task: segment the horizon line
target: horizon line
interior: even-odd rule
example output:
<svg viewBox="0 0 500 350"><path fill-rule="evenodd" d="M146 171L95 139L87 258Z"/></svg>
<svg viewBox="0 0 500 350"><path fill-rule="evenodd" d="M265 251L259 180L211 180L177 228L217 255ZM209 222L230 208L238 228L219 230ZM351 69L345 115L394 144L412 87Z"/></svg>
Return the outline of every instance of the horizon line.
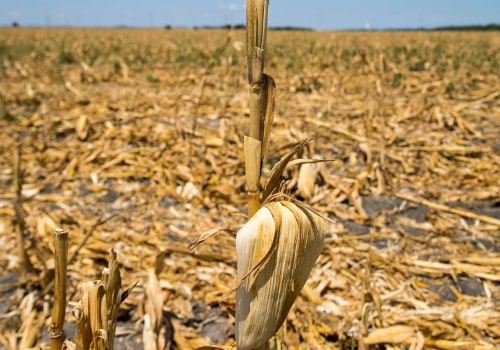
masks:
<svg viewBox="0 0 500 350"><path fill-rule="evenodd" d="M30 24L22 25L15 21L10 24L0 24L0 28L73 28L120 29L164 29L168 30L183 29L190 29L194 30L201 29L226 29L241 30L246 29L245 24L201 25L185 25L175 26L166 24L161 26L153 25L147 25L141 26L120 24L114 25L74 25L70 24L58 25L52 25ZM453 30L476 30L481 29L500 30L500 23L489 23L487 24L445 25L434 27L421 26L411 27L398 27L376 28L355 27L351 28L315 28L289 25L277 26L269 26L269 30L326 31L412 31Z"/></svg>

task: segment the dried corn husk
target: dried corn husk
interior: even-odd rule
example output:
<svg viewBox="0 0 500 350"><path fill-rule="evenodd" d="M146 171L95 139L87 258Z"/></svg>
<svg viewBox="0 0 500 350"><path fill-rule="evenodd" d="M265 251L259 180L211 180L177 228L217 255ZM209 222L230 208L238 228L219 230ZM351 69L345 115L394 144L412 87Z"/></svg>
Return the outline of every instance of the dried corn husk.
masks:
<svg viewBox="0 0 500 350"><path fill-rule="evenodd" d="M75 129L77 136L80 141L84 141L87 139L90 127L90 123L89 118L85 115L80 115L76 122Z"/></svg>
<svg viewBox="0 0 500 350"><path fill-rule="evenodd" d="M415 336L415 328L410 326L402 325L396 325L388 327L373 330L368 336L363 339L364 344L368 345L384 343L395 343L393 344L401 343L413 336Z"/></svg>
<svg viewBox="0 0 500 350"><path fill-rule="evenodd" d="M308 208L286 201L266 203L238 232L236 240L238 278L243 281L236 291L236 337L238 349L242 350L257 348L265 344L275 333L279 329L295 299L300 292L323 246L324 220Z"/></svg>
<svg viewBox="0 0 500 350"><path fill-rule="evenodd" d="M299 194L305 199L309 199L313 196L316 180L317 175L319 171L318 165L313 163L306 163L301 165L299 172L297 186Z"/></svg>

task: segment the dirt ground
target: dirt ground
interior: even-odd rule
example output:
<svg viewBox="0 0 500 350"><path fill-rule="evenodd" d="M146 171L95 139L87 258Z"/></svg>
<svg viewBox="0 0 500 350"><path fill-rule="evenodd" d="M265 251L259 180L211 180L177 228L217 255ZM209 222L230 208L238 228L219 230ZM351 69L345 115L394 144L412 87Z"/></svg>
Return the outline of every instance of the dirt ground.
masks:
<svg viewBox="0 0 500 350"><path fill-rule="evenodd" d="M103 30L0 28L0 130L0 349L48 346L54 264L54 228L69 229L68 301L78 302L78 284L100 278L111 248L117 252L124 288L139 282L119 310L115 349L142 349L144 343L149 287L157 282L156 294L163 299L162 320L157 331L171 349L191 349L210 345L230 348L234 344L233 294L226 294L235 284L236 261L233 237L221 233L192 252L187 247L201 233L220 226L237 230L245 222L246 200L242 139L249 127L243 32L211 31ZM274 127L264 174L298 142L313 138L299 157L331 160L315 166L313 195L304 195L298 184L300 165L286 171L286 191L330 219L324 249L289 317L272 342L272 349L354 349L365 341L375 349L497 349L500 345L500 124L499 37L493 33L360 33L270 32L267 72L275 78L278 87ZM24 249L34 269L22 280L19 274L20 256L17 229L14 158L20 150ZM369 343L378 332L395 330L392 326L407 326L408 337ZM70 303L66 315L66 333L71 339L76 325Z"/></svg>

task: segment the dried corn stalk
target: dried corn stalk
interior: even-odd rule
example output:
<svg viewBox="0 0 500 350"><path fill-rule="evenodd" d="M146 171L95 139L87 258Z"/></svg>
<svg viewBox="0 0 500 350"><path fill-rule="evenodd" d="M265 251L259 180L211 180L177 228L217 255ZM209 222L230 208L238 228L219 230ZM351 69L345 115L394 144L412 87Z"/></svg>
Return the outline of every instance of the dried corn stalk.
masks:
<svg viewBox="0 0 500 350"><path fill-rule="evenodd" d="M246 15L247 25L247 46L248 80L250 87L249 103L250 109L250 120L249 135L244 138L245 170L247 182L249 216L253 215L259 208L261 203L261 192L260 181L262 161L266 154L273 117L274 105L275 84L272 77L264 74L264 57L267 34L267 16L269 0L246 0L247 11Z"/></svg>
<svg viewBox="0 0 500 350"><path fill-rule="evenodd" d="M264 57L267 34L267 17L269 0L247 0L247 47L250 117L250 133L244 140L245 168L248 192L248 214L251 220L238 232L236 240L237 266L238 277L241 283L236 292L236 341L239 350L263 348L281 326L298 294L302 288L323 246L323 219L309 209L289 201L269 202L261 208L261 203L269 200L273 194L277 193L281 184L283 172L291 158L307 141L288 154L274 167L266 187L262 189L260 183L262 161L266 154L273 117L275 84L273 78L264 74Z"/></svg>
<svg viewBox="0 0 500 350"><path fill-rule="evenodd" d="M13 178L15 192L14 207L17 224L16 222L17 239L19 263L19 274L21 280L25 280L28 273L35 271L25 248L24 241L24 233L26 228L22 194L23 180L23 172L21 166L21 143L18 143L14 151Z"/></svg>
<svg viewBox="0 0 500 350"><path fill-rule="evenodd" d="M100 350L109 349L107 346L107 333L106 326L107 322L106 301L106 291L101 281L94 281L80 284L79 288L81 295L81 300L79 306L74 310L74 314L77 319L77 329L74 337L76 349L87 349Z"/></svg>
<svg viewBox="0 0 500 350"><path fill-rule="evenodd" d="M54 292L54 303L51 323L49 332L51 341L51 349L56 350L61 349L64 338L64 334L63 330L66 306L66 287L67 281L66 276L67 272L68 236L68 231L61 229L55 229L55 269Z"/></svg>

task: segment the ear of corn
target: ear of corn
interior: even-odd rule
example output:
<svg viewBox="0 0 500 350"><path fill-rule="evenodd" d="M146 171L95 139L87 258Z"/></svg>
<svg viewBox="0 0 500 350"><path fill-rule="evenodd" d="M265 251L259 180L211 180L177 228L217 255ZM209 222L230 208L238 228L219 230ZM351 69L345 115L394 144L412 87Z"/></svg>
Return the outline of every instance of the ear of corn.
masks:
<svg viewBox="0 0 500 350"><path fill-rule="evenodd" d="M323 247L324 220L309 209L288 201L268 202L238 232L236 240L238 278L243 280L236 292L236 336L238 349L243 350L261 347L274 335L285 319L295 299L300 292L313 266Z"/></svg>

